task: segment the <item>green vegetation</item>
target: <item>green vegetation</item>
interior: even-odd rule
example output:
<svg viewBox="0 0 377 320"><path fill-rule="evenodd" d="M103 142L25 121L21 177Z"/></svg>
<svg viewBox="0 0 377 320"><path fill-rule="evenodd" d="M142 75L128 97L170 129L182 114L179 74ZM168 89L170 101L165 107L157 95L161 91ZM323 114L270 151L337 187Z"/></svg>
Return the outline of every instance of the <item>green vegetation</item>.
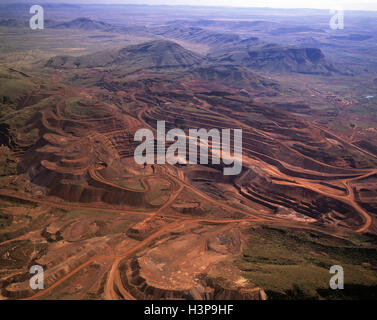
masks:
<svg viewBox="0 0 377 320"><path fill-rule="evenodd" d="M38 252L46 248L46 244L39 244L33 245L32 241L28 240L21 240L19 241L14 241L6 244L0 245L0 267L6 269L24 269L28 265L31 255L33 251Z"/></svg>
<svg viewBox="0 0 377 320"><path fill-rule="evenodd" d="M244 276L255 284L264 288L270 299L316 299L357 298L377 284L377 271L371 267L377 265L377 249L367 246L365 235L360 240L356 234L352 238L353 242L327 236L320 233L280 228L262 227L250 231L249 245L245 249L242 257L238 262L239 267L244 271ZM332 265L340 265L344 268L345 280L345 289L340 292L329 289L329 281L331 277L329 270ZM354 288L363 288L361 292Z"/></svg>
<svg viewBox="0 0 377 320"><path fill-rule="evenodd" d="M125 188L132 189L139 191L141 191L145 190L139 178L137 177L133 177L133 178L121 180L119 181L114 181L114 183L120 186Z"/></svg>
<svg viewBox="0 0 377 320"><path fill-rule="evenodd" d="M108 113L99 106L92 106L90 101L82 101L82 99L76 98L71 98L66 101L67 105L67 108L71 114L82 117L93 117L95 118L108 116Z"/></svg>
<svg viewBox="0 0 377 320"><path fill-rule="evenodd" d="M119 224L113 225L111 228L112 233L116 234L117 233L125 232L131 227L132 223L127 221Z"/></svg>
<svg viewBox="0 0 377 320"><path fill-rule="evenodd" d="M6 104L1 106L0 113L1 122L9 126L9 135L15 140L19 146L29 146L34 144L39 139L40 135L39 129L37 127L37 120L41 118L41 111L46 108L54 105L58 102L58 97L51 97L47 98L42 98L36 103L19 108L15 105L10 105Z"/></svg>
<svg viewBox="0 0 377 320"><path fill-rule="evenodd" d="M4 67L0 67L0 103L7 104L11 104L16 103L20 99L28 95L37 88L36 84L29 77L24 74L12 69L8 69Z"/></svg>
<svg viewBox="0 0 377 320"><path fill-rule="evenodd" d="M171 188L170 182L166 182L166 184L162 184L158 183L154 184L155 183L151 184L151 189L148 193L147 196L148 202L152 205L158 206L162 205L167 201L169 196L169 192Z"/></svg>
<svg viewBox="0 0 377 320"><path fill-rule="evenodd" d="M120 213L112 212L108 212L89 210L81 209L77 209L71 211L62 213L62 218L63 220L67 220L71 219L80 215L99 216L118 216L119 214Z"/></svg>
<svg viewBox="0 0 377 320"><path fill-rule="evenodd" d="M6 214L0 211L0 228L2 228L7 227L11 225L13 220L13 216L11 215Z"/></svg>
<svg viewBox="0 0 377 320"><path fill-rule="evenodd" d="M12 153L9 148L2 146L0 146L0 176L5 176L12 175L16 174L16 160L12 154Z"/></svg>
<svg viewBox="0 0 377 320"><path fill-rule="evenodd" d="M11 240L24 235L31 231L41 227L53 213L50 211L48 211L36 216L37 217L29 215L30 208L24 207L16 207L15 205L14 209L16 212L19 208L24 211L22 214L18 215L16 219L12 216L8 214L7 218L4 217L4 213L0 219L0 242Z"/></svg>

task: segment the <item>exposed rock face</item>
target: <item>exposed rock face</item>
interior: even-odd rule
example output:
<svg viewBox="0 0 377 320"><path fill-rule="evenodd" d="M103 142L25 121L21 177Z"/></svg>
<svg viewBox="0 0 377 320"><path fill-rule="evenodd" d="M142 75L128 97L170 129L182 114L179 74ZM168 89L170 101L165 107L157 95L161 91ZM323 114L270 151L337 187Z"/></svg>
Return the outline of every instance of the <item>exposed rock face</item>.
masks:
<svg viewBox="0 0 377 320"><path fill-rule="evenodd" d="M237 290L233 289L229 289L224 287L214 279L209 279L206 275L202 275L200 283L196 286L187 290L169 290L155 287L149 284L140 274L140 266L137 259L123 261L119 267L122 283L125 288L135 299L148 300L180 299L211 300L265 300L266 296L262 288L241 288Z"/></svg>
<svg viewBox="0 0 377 320"><path fill-rule="evenodd" d="M41 137L34 146L26 151L18 166L18 172L27 173L31 182L35 185L45 188L47 194L58 197L70 202L93 203L103 202L108 204L140 206L148 206L145 200L145 190L134 190L119 186L103 178L101 174L106 168L108 163L119 161L120 156L108 139L97 133L98 138L88 137L85 132L90 129L84 119L80 126L77 120L60 119L52 113L45 113L40 119L36 120L36 124L41 130ZM98 120L94 118L88 121L94 123L89 126L101 131L101 125L108 126L111 121ZM132 144L122 140L122 147L132 150ZM75 131L77 135L71 135L71 131Z"/></svg>
<svg viewBox="0 0 377 320"><path fill-rule="evenodd" d="M139 223L135 225L131 228L127 230L127 236L136 240L140 241L145 239L153 233L160 229L165 223L166 222L162 219L150 218L151 219L144 220Z"/></svg>
<svg viewBox="0 0 377 320"><path fill-rule="evenodd" d="M95 179L89 171L85 170L80 174L65 173L54 170L45 166L43 162L29 169L29 176L32 183L47 188L49 195L53 195L70 202L80 202L84 203L99 202L103 202L111 204L116 204L120 205L125 204L139 206L144 204L144 193L120 188L104 182Z"/></svg>
<svg viewBox="0 0 377 320"><path fill-rule="evenodd" d="M177 203L173 205L172 204L172 208L179 212L184 214L197 215L199 216L204 214L205 212L205 210L201 207L199 202L188 202L184 203Z"/></svg>
<svg viewBox="0 0 377 320"><path fill-rule="evenodd" d="M307 217L307 221L311 221L315 220L323 222L331 221L333 213L336 212L342 224L344 223L355 228L359 226L362 222L354 208L348 204L339 200L328 197L315 191L298 186L290 186L276 185L272 179L255 167L254 170L249 169L247 173L237 181L234 184L238 191L246 198L252 201L263 205L273 210L277 214L288 214L289 211L298 213L304 217Z"/></svg>

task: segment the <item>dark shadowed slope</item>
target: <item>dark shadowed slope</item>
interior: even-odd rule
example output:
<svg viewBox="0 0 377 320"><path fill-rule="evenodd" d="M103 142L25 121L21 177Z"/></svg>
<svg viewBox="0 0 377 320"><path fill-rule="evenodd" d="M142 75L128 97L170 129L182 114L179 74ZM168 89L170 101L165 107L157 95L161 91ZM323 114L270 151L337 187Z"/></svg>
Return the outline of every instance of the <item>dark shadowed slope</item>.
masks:
<svg viewBox="0 0 377 320"><path fill-rule="evenodd" d="M242 89L264 90L267 88L279 91L281 86L275 81L270 80L255 73L243 67L236 66L230 65L215 65L207 65L201 66L187 72L186 78L190 78L199 80L203 80L211 82L216 82L225 84L235 88Z"/></svg>
<svg viewBox="0 0 377 320"><path fill-rule="evenodd" d="M332 63L327 61L321 50L317 48L301 47L286 47L275 45L267 45L262 47L232 48L219 52L211 54L210 58L214 61L243 66L255 70L280 73L283 72L291 72L313 74L321 74L342 73Z"/></svg>

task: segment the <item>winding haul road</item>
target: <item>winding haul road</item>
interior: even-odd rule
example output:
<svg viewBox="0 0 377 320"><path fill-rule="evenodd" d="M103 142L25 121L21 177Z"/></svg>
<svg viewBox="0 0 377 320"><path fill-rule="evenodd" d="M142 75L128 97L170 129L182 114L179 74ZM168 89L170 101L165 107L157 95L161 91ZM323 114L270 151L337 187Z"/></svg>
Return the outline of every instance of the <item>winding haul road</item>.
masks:
<svg viewBox="0 0 377 320"><path fill-rule="evenodd" d="M246 222L253 223L276 223L309 229L317 228L307 224L298 223L294 225L286 219L265 215L255 210L246 211L214 199L185 181L183 176L179 170L176 176L169 172L166 167L156 165L160 175L167 179L179 188L175 192L172 192L167 202L156 210L128 210L113 208L104 208L81 204L62 203L46 200L35 199L23 194L5 190L0 190L0 195L43 205L70 210L75 209L88 209L108 213L116 212L123 215L135 214L144 216L148 219L154 216L162 216L174 220L135 245L121 253L94 256L78 266L47 288L26 299L27 300L38 299L46 295L92 263L98 261L110 260L112 264L104 289L104 295L106 299L120 299L114 288L114 283L125 299L134 299L122 286L119 271L119 264L123 259L131 256L163 235L177 229L187 223L209 222L223 224ZM215 206L231 212L241 212L246 217L239 219L217 219L176 216L163 213L177 198L185 189L189 190L198 197L207 201ZM346 187L347 195L330 194L318 188L316 183L303 178L293 178L280 172L276 167L274 171L277 176L294 179L294 182L280 181L274 183L300 186L339 200L351 205L363 219L363 225L356 232L361 233L366 232L372 224L372 218L356 201L351 182L377 174L377 169L369 170L357 170L361 173L355 177L340 180ZM255 128L251 128L242 122L228 117L222 113L215 112L203 107L205 111L225 118L241 128L249 129L269 138L273 138L267 133ZM377 159L377 156L370 153L346 141L322 128L318 128L335 139L357 150ZM132 123L136 126L137 121L147 128L155 130L144 120L143 116L148 107L140 109ZM50 125L46 114L42 112L42 121L45 127L52 131L62 135L67 135L63 131ZM121 189L118 185L114 185L100 177L94 169L90 169L89 173L94 179ZM61 117L61 106L64 101L59 101L57 107L57 118ZM327 167L334 167L300 154L300 155ZM149 190L149 184L143 180L142 184L145 190L139 192L145 192ZM284 144L284 146L297 153L297 151ZM55 117L53 113L47 115Z"/></svg>

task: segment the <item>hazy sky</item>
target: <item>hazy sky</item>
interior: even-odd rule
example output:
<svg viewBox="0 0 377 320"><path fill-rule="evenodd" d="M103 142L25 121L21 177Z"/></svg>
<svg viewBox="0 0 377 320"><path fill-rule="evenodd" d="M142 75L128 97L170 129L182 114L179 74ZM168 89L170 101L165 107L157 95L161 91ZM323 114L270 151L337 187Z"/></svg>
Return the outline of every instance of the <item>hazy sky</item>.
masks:
<svg viewBox="0 0 377 320"><path fill-rule="evenodd" d="M158 4L171 5L198 5L221 6L252 7L264 7L287 8L309 8L330 9L334 7L342 6L346 10L377 10L377 0L75 0L77 1L69 0L43 0L39 2L60 2L73 3L73 2L80 3L96 3L117 4L121 3L126 4L149 4L154 5ZM37 0L33 2L38 2Z"/></svg>

